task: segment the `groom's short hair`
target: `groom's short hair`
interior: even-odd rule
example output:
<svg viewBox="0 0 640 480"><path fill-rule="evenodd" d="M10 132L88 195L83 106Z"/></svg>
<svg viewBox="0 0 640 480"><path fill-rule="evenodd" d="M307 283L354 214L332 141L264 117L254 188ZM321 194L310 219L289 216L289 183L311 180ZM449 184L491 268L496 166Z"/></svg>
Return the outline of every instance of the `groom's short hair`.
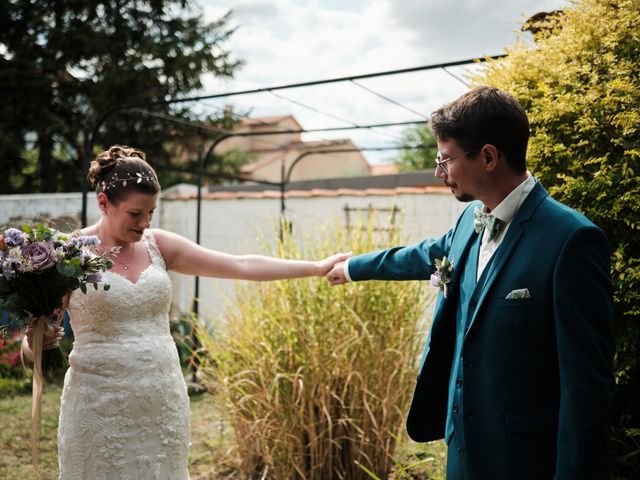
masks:
<svg viewBox="0 0 640 480"><path fill-rule="evenodd" d="M529 124L527 115L523 108L511 94L493 87L482 86L474 89L464 94L456 100L436 110L431 117L431 129L438 140L443 141L455 140L464 151L477 152L486 144L492 144L503 153L509 166L516 172L521 173L526 171L526 153L529 135Z"/></svg>

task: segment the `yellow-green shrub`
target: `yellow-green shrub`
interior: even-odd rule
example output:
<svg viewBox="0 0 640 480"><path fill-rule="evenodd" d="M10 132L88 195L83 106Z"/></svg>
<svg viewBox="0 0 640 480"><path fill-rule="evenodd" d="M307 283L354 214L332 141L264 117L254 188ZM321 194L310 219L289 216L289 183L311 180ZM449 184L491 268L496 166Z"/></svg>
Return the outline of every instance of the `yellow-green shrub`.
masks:
<svg viewBox="0 0 640 480"><path fill-rule="evenodd" d="M535 46L519 43L507 50L507 58L492 62L474 80L476 84L492 85L509 91L517 97L529 114L532 134L528 154L529 168L554 197L584 213L605 231L612 248L612 278L616 314L614 327L617 348L615 362L617 389L614 420L615 478L640 478L640 149L640 2L636 0L582 0L570 3L561 16L546 24L537 37Z"/></svg>

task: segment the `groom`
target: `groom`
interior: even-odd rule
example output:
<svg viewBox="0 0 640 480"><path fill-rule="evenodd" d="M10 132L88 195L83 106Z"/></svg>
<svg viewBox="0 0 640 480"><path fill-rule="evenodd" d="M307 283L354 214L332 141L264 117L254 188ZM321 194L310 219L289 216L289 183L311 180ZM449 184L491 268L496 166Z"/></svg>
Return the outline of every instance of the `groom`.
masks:
<svg viewBox="0 0 640 480"><path fill-rule="evenodd" d="M610 286L609 248L603 232L582 215L552 199L525 168L529 128L526 112L508 92L481 86L434 112L430 122L438 144L436 176L444 181L458 201L471 202L448 233L439 239L357 256L335 266L327 277L334 286L350 281L431 279L434 284L446 285L439 294L407 422L408 434L419 443L444 438L448 446L447 473L448 480L608 479L610 467L610 434L609 417L614 387L612 360L614 349L612 337L613 308ZM435 270L444 256L451 260L453 267Z"/></svg>

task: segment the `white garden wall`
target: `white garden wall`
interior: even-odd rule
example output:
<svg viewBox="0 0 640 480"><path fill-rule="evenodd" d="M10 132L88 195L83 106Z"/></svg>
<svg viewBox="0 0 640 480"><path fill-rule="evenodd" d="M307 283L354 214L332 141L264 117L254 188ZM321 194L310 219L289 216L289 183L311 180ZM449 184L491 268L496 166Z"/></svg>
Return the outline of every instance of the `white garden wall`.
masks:
<svg viewBox="0 0 640 480"><path fill-rule="evenodd" d="M379 194L372 190L359 192L350 190L348 195L327 191L317 192L292 192L286 202L287 214L293 225L293 235L298 240L317 231L334 227L346 228L345 206L366 209L370 205L375 209L397 206L400 210L395 222L407 243L416 242L426 237L437 237L447 232L465 205L458 202L447 192L389 194L388 190ZM255 194L253 198L205 198L202 202L201 243L206 247L234 254L262 253L261 237L272 246L278 234L277 228L281 202L277 196ZM0 226L16 226L36 218L54 219L59 229L76 229L81 219L81 193L62 193L62 194L0 195ZM196 200L190 195L178 195L174 192L164 196L153 226L176 232L195 240L196 224ZM200 279L200 313L204 315L219 315L226 299L234 301L235 280ZM191 309L194 290L194 278L172 273L174 314ZM88 200L88 219L90 223L97 221L99 214L94 195L90 193ZM381 212L378 217L378 224L385 225L388 221L390 212ZM358 215L353 211L350 218L354 218Z"/></svg>

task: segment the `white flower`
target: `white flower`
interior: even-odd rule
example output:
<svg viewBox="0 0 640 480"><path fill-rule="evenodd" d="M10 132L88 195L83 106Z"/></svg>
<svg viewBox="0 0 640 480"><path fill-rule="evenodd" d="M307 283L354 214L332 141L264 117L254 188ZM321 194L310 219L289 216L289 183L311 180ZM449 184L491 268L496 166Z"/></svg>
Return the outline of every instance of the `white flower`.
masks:
<svg viewBox="0 0 640 480"><path fill-rule="evenodd" d="M451 280L451 275L454 268L453 260L450 260L445 256L441 259L435 259L436 270L430 277L430 282L432 286L442 289L445 298L447 298L448 290L448 285Z"/></svg>

